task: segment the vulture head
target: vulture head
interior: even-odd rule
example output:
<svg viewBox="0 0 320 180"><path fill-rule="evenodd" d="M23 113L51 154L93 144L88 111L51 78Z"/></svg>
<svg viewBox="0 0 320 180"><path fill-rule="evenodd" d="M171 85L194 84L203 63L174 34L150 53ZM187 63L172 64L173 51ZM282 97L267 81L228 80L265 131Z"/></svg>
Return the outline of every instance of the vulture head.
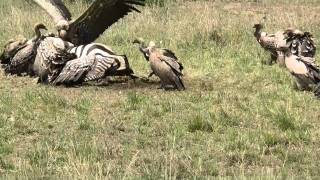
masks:
<svg viewBox="0 0 320 180"><path fill-rule="evenodd" d="M143 38L137 38L131 43L136 44L137 44L145 46L145 42Z"/></svg>
<svg viewBox="0 0 320 180"><path fill-rule="evenodd" d="M69 22L65 20L61 20L56 24L56 28L58 32L58 36L62 38L62 39L66 39L67 35L67 31L69 30Z"/></svg>
<svg viewBox="0 0 320 180"><path fill-rule="evenodd" d="M6 64L10 63L11 58L13 58L16 53L21 49L25 47L27 45L27 41L28 41L25 37L21 36L18 37L18 38L14 40L10 40L5 44L4 49L0 57L1 62L2 64Z"/></svg>
<svg viewBox="0 0 320 180"><path fill-rule="evenodd" d="M147 61L149 60L149 50L147 46L146 47L144 39L140 38L138 38L134 40L133 43L133 44L137 44L139 45L139 49L141 53L142 52L144 56Z"/></svg>
<svg viewBox="0 0 320 180"><path fill-rule="evenodd" d="M263 29L263 25L259 23L260 24L254 24L253 28L257 29L255 30L258 31L260 30Z"/></svg>
<svg viewBox="0 0 320 180"><path fill-rule="evenodd" d="M36 38L36 40L40 38L42 36L42 32L40 31L44 30L47 31L48 30L46 26L45 25L41 23L37 23L36 25L35 23L34 29L36 36L35 40Z"/></svg>

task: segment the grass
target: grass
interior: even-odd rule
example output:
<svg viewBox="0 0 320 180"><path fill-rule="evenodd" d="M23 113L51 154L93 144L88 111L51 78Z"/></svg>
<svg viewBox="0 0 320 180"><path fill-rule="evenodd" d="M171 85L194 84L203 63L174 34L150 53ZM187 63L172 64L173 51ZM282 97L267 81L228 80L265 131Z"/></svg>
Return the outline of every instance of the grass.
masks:
<svg viewBox="0 0 320 180"><path fill-rule="evenodd" d="M120 54L127 54L132 67L138 75L147 75L151 70L141 54L131 42L134 38L139 37L149 40L155 40L159 45L173 50L181 60L185 67L185 82L187 90L183 92L167 92L157 89L159 85L154 77L150 83L132 82L101 87L88 86L75 88L54 87L36 84L36 80L26 77L17 77L0 75L0 172L4 178L32 179L37 178L49 179L64 178L87 179L137 179L228 178L251 179L316 179L320 176L319 157L320 118L319 101L309 92L299 92L294 89L291 76L286 70L277 66L269 66L262 64L269 56L257 43L253 37L253 24L260 21L263 16L267 15L266 30L272 32L293 26L312 33L319 38L319 1L315 0L276 1L272 0L228 2L216 1L167 1L161 6L148 6L142 9L142 13L130 15L110 28L98 41L110 46ZM44 22L53 30L54 24L48 16L27 2L18 0L0 1L1 12L0 45L4 45L6 41L20 34L31 37L33 23ZM84 11L86 3L68 4L75 16Z"/></svg>

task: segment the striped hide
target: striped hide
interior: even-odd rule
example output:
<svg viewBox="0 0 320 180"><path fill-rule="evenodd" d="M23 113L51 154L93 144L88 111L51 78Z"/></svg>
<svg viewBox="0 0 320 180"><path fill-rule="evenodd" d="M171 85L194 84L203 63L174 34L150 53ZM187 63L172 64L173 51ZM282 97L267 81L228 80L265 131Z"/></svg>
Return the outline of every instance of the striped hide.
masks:
<svg viewBox="0 0 320 180"><path fill-rule="evenodd" d="M122 75L123 74L121 72L127 72L129 73L124 73L123 75L128 75L132 74L132 71L129 65L129 63L126 56L124 55L117 55L112 49L105 45L98 43L89 43L91 44L77 46L72 48L68 50L70 52L68 53L72 53L76 54L77 58L81 58L85 56L89 56L93 55L98 59L105 59L106 64L102 64L100 65L104 66L108 64L112 66L115 62L118 65L117 72L115 72L115 75ZM101 69L104 69L108 67L105 67Z"/></svg>

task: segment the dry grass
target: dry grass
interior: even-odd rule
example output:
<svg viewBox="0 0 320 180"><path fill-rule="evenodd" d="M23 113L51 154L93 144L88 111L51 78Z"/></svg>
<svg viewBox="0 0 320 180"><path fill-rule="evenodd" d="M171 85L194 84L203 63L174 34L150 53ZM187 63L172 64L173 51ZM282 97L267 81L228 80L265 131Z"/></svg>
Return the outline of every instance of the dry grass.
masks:
<svg viewBox="0 0 320 180"><path fill-rule="evenodd" d="M163 7L145 7L140 14L131 15L118 23L105 33L98 41L107 44L118 52L127 54L136 73L142 75L148 75L149 68L137 48L130 43L136 37L142 37L148 40L154 40L162 46L174 50L185 66L187 91L181 92L165 92L157 89L157 78L153 79L156 83L131 82L111 85L107 87L92 87L68 88L37 85L34 80L27 77L6 77L0 74L0 170L4 177L27 178L65 178L88 179L122 178L127 179L143 178L148 179L173 179L186 178L235 177L241 179L315 178L320 175L319 156L320 103L310 92L299 92L293 89L291 77L287 71L276 66L267 66L262 63L269 55L259 47L253 37L252 25L267 15L266 30L271 32L293 26L314 33L315 37L319 37L319 14L320 4L317 0L309 1L281 1L267 0L262 2L243 1L239 2L205 1L169 2ZM41 11L20 0L0 1L2 24L0 28L1 46L9 39L20 34L31 37L33 24L40 21L53 27L51 20ZM87 4L69 4L75 14L82 12Z"/></svg>

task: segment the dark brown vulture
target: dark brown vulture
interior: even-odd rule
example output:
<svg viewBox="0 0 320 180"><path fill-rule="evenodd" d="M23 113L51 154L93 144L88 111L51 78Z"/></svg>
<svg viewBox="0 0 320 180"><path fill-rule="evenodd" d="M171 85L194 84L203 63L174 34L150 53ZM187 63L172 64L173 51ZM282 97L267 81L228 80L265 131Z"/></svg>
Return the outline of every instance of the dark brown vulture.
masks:
<svg viewBox="0 0 320 180"><path fill-rule="evenodd" d="M127 15L132 11L141 12L133 6L138 5L144 6L144 0L95 0L85 12L81 16L76 19L71 20L71 14L67 8L61 0L32 0L40 6L52 17L55 22L59 37L74 44L75 46L90 43L97 39L105 30L120 19Z"/></svg>

